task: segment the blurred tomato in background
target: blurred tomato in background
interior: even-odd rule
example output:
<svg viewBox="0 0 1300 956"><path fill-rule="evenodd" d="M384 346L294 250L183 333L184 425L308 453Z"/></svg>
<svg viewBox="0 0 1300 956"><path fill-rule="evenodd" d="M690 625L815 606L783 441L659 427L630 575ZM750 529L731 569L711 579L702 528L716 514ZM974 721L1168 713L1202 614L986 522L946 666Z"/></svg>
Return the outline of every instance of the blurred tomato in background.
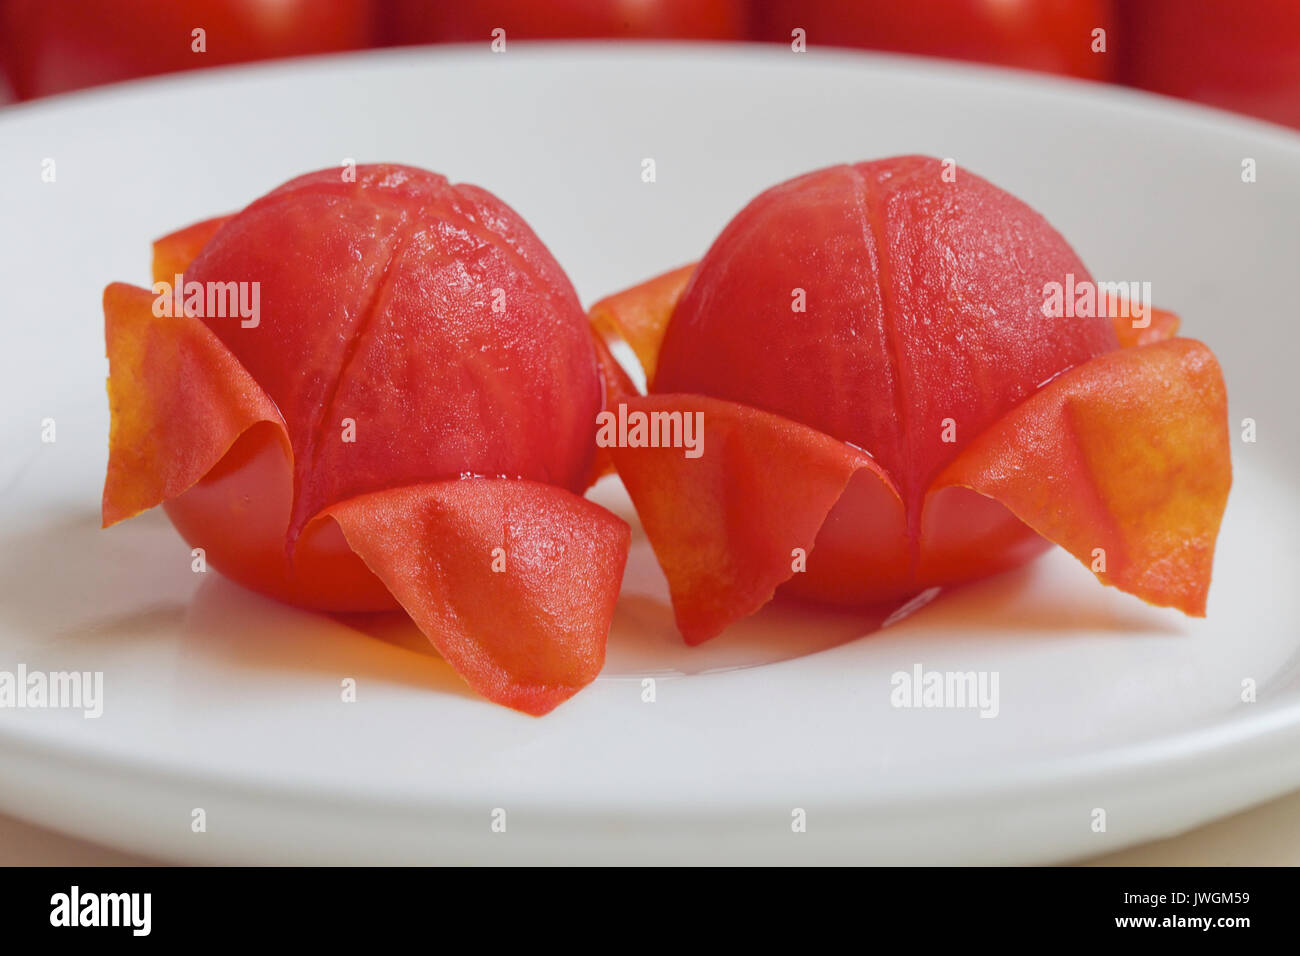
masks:
<svg viewBox="0 0 1300 956"><path fill-rule="evenodd" d="M789 44L799 28L809 49L835 46L952 58L1127 84L1300 127L1300 0L0 0L0 62L20 100L139 76L276 57L390 45L453 42L490 43L495 29L504 29L508 40L562 39L752 40ZM205 52L195 52L193 30L204 29Z"/></svg>
<svg viewBox="0 0 1300 956"><path fill-rule="evenodd" d="M1113 21L1112 0L853 0L770 0L753 4L756 35L762 40L790 42L793 28L803 28L808 45L844 46L983 62L1094 79L1108 79L1114 74L1109 44ZM1093 30L1106 30L1105 52L1093 52Z"/></svg>
<svg viewBox="0 0 1300 956"><path fill-rule="evenodd" d="M1119 4L1121 64L1120 79L1129 85L1244 113L1300 128L1300 0L1138 0Z"/></svg>
<svg viewBox="0 0 1300 956"><path fill-rule="evenodd" d="M20 100L148 75L283 56L364 48L374 41L372 0L0 0L0 51L10 83ZM195 29L203 30L204 53L195 51Z"/></svg>
<svg viewBox="0 0 1300 956"><path fill-rule="evenodd" d="M391 43L468 42L490 39L493 29L505 29L507 39L619 38L737 40L747 38L749 0L467 0L461 3L444 0L377 0L382 35Z"/></svg>

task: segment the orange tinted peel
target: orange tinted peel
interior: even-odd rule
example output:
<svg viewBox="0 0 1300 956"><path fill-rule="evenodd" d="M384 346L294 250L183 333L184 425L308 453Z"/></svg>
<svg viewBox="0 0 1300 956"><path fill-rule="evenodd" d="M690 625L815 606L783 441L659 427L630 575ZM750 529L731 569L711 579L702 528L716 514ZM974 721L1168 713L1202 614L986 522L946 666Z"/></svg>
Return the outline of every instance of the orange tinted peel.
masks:
<svg viewBox="0 0 1300 956"><path fill-rule="evenodd" d="M983 433L950 464L933 486L962 485L1001 502L1025 523L1097 571L1098 579L1157 605L1174 607L1194 616L1204 616L1215 541L1231 483L1225 390L1218 363L1205 345L1190 339L1173 339L1102 355L1062 375Z"/></svg>
<svg viewBox="0 0 1300 956"><path fill-rule="evenodd" d="M616 447L609 449L669 583L678 626L688 643L700 644L769 601L777 587L796 574L797 548L810 553L826 516L857 471L868 472L877 502L901 509L895 489L869 456L809 427L746 406L700 396L652 395L627 400L628 412L703 414L703 455L689 459L680 447L640 448Z"/></svg>

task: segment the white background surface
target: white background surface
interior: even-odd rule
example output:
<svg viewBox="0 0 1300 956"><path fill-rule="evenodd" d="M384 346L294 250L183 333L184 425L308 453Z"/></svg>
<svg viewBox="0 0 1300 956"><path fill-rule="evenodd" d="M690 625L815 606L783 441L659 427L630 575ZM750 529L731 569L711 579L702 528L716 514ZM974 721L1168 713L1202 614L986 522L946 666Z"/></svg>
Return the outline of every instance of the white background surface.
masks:
<svg viewBox="0 0 1300 956"><path fill-rule="evenodd" d="M1081 857L1170 834L1292 789L1300 782L1300 615L1297 605L1294 265L1300 258L1300 147L1296 137L1257 124L1083 84L851 54L797 56L776 50L525 50L409 51L153 81L15 109L0 116L0 171L7 228L0 235L0 292L7 347L0 354L4 457L0 482L0 665L104 670L109 701L100 721L57 712L0 712L0 808L148 855L227 862L660 859L918 862L1044 862ZM903 622L863 640L860 619L773 608L701 650L681 648L645 539L636 539L603 678L543 721L528 719L474 699L406 627L371 636L189 573L189 553L158 513L101 534L96 517L107 429L99 290L110 279L146 281L149 240L182 224L235 208L294 174L353 158L419 164L492 189L521 211L569 271L585 301L697 256L731 215L762 187L819 165L905 152L950 156L1037 206L1072 242L1098 278L1152 280L1159 303L1184 315L1184 333L1208 340L1226 369L1233 422L1249 414L1261 423L1257 445L1234 444L1235 485L1220 543L1208 620L1192 621L1105 588L1059 550L1031 566L941 598ZM913 667L999 672L1001 716L891 709L889 675ZM509 839L490 842L486 815L499 805L514 813ZM810 832L791 843L790 807L807 808ZM209 839L194 841L188 813L208 808ZM338 703L343 676L359 679L358 704ZM39 445L40 421L58 419L58 444ZM640 679L659 678L657 703L640 702ZM40 183L41 158L57 158L58 183ZM1259 183L1240 182L1242 157L1258 160ZM1108 833L1090 833L1093 807L1108 809ZM1260 701L1240 703L1245 677L1258 681ZM656 158L658 182L640 181L642 158ZM596 497L629 514L608 483Z"/></svg>

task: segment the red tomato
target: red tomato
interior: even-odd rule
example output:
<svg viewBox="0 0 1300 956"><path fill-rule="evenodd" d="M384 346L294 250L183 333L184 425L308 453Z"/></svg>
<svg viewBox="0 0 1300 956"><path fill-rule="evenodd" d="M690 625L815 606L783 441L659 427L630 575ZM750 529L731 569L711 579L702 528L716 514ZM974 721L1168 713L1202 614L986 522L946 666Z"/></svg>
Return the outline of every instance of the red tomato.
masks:
<svg viewBox="0 0 1300 956"><path fill-rule="evenodd" d="M1120 346L1109 317L1045 319L1041 311L1047 282L1090 281L1089 272L1066 242L1036 211L965 169L946 183L940 160L905 157L821 170L773 187L755 199L729 223L700 264L673 312L659 354L653 393L707 395L780 415L869 452L897 488L903 507L872 474L860 474L832 510L803 573L786 587L819 600L861 603L904 595L918 583L944 583L980 576L1023 561L1044 545L1001 505L959 488L925 499L932 480L979 434L1061 372Z"/></svg>
<svg viewBox="0 0 1300 956"><path fill-rule="evenodd" d="M870 452L907 498L924 490L937 473L973 438L1052 376L1119 345L1110 318L1044 319L1043 290L1047 282L1091 281L1089 272L1065 240L1035 210L964 168L948 183L940 160L914 156L832 167L789 180L760 194L728 224L701 262L676 307L663 340L653 391L698 394L744 403L800 422Z"/></svg>
<svg viewBox="0 0 1300 956"><path fill-rule="evenodd" d="M180 532L221 571L257 590L300 604L342 611L389 607L393 600L348 547L333 522L310 522L324 508L369 492L472 475L528 479L581 494L593 469L593 422L603 394L585 315L566 276L535 235L509 207L484 190L406 166L359 166L356 183L342 182L338 169L303 176L275 190L220 226L184 274L185 284L257 283L260 316L253 320L204 314L203 320L271 399L285 421L294 465L273 429L258 426L245 435L214 471L165 507Z"/></svg>
<svg viewBox="0 0 1300 956"><path fill-rule="evenodd" d="M136 77L267 58L364 48L373 34L371 0L193 0L183 3L172 0L79 0L76 4L46 0L5 0L0 9L0 38L12 83L20 100ZM196 29L202 29L204 52L196 52Z"/></svg>
<svg viewBox="0 0 1300 956"><path fill-rule="evenodd" d="M1300 128L1300 3L1295 0L1253 0L1249 3L1209 0L1191 4L1174 0L1145 0L1139 3L1121 4L1117 47L1122 81L1137 87L1248 114Z"/></svg>
<svg viewBox="0 0 1300 956"><path fill-rule="evenodd" d="M1111 0L843 0L773 0L755 5L758 37L765 40L790 43L793 28L803 28L808 45L847 46L977 61L1096 79L1109 78L1113 73L1109 32L1113 24ZM1093 53L1093 30L1107 30L1107 53Z"/></svg>
<svg viewBox="0 0 1300 956"><path fill-rule="evenodd" d="M383 8L385 41L393 43L464 42L488 41L496 28L505 29L507 39L586 38L620 37L639 38L740 39L746 34L745 0L550 0L544 3L531 0L478 0L472 3L431 3L426 0L394 0Z"/></svg>
<svg viewBox="0 0 1300 956"><path fill-rule="evenodd" d="M564 272L519 216L485 190L407 166L360 166L356 183L341 182L338 169L309 174L277 188L222 226L184 275L187 283L259 282L262 323L249 328L237 318L205 317L205 321L273 400L287 421L297 470L296 526L325 505L380 488L470 474L527 478L581 492L590 473L594 448L591 423L600 407L601 387L584 313ZM344 418L384 440L340 441Z"/></svg>

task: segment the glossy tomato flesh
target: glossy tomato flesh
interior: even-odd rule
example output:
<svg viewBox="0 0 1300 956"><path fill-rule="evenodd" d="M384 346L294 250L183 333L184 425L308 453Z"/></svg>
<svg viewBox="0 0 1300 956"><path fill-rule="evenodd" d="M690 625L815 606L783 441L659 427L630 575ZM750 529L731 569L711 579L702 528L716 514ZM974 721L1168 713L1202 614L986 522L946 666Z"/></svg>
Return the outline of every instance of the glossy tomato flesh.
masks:
<svg viewBox="0 0 1300 956"><path fill-rule="evenodd" d="M857 603L891 599L928 585L968 579L1018 563L1044 546L1034 533L997 503L961 489L926 496L931 482L964 446L1059 373L1119 347L1109 316L1046 318L1042 312L1046 283L1092 279L1066 241L1029 206L972 173L923 157L903 157L821 170L779 185L758 196L728 224L700 264L677 304L663 340L653 387L656 393L694 393L738 402L806 424L870 453L899 490L902 510L870 475L857 475L826 521L804 573L795 576L786 589L822 600Z"/></svg>
<svg viewBox="0 0 1300 956"><path fill-rule="evenodd" d="M568 278L526 224L504 203L477 187L450 184L441 176L400 166L362 166L352 183L333 170L294 179L221 225L184 274L186 289L256 283L258 316L203 314L203 320L275 403L284 419L291 456L268 425L251 429L209 475L166 507L187 542L206 549L211 565L256 589L296 603L347 611L392 607L394 602L344 542L332 520L311 521L323 508L368 492L474 475L531 479L581 494L593 469L593 422L602 400L597 361L584 316Z"/></svg>

